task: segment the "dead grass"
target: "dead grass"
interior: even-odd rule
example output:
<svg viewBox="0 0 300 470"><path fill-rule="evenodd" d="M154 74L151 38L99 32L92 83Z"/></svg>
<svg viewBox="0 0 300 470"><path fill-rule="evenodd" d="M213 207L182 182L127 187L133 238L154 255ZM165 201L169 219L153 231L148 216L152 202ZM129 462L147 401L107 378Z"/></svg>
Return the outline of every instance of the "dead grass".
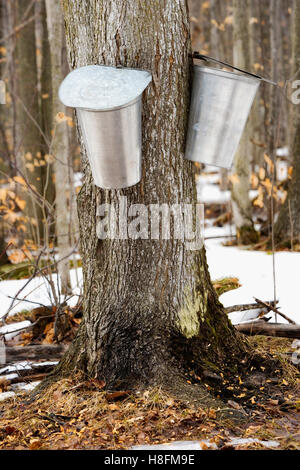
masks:
<svg viewBox="0 0 300 470"><path fill-rule="evenodd" d="M6 324L11 324L27 320L31 321L32 319L32 314L30 310L23 310L19 312L9 316L5 319Z"/></svg>
<svg viewBox="0 0 300 470"><path fill-rule="evenodd" d="M104 391L102 382L79 375L54 383L35 398L23 393L0 404L0 449L124 449L141 444L155 444L180 440L208 440L217 444L219 448L225 447L231 437L258 438L262 440L277 440L280 444L280 449L300 449L300 372L284 359L284 378L280 378L276 387L277 393L276 397L266 395L264 386L250 392L249 398L241 402L248 415L247 420L238 422L220 418L217 408L204 409L190 402L177 400L169 393L158 387L134 394L130 391L118 392ZM248 340L259 354L282 358L285 353L291 350L291 340L258 336ZM239 391L236 387L236 398L228 399L227 406L233 409L241 408L238 398L245 386L242 379ZM261 445L249 444L241 448L260 449ZM225 396L219 397L226 401Z"/></svg>
<svg viewBox="0 0 300 470"><path fill-rule="evenodd" d="M209 432L211 438L217 439L216 425L214 421L215 415L214 410L190 409L186 408L182 403L173 399L159 388L152 389L139 395L127 395L121 400L116 399L109 394L89 385L86 381L82 382L83 377L78 376L72 379L64 379L48 388L40 397L31 403L26 403L24 395L10 400L0 406L1 417L0 422L0 449L50 449L76 448L111 449L126 448L132 445L144 443L159 443L167 440L205 438Z"/></svg>
<svg viewBox="0 0 300 470"><path fill-rule="evenodd" d="M257 353L260 355L265 355L266 353L270 355L276 359L278 359L284 372L284 378L283 380L287 383L289 387L298 387L299 383L300 372L291 362L289 355L293 350L292 345L294 341L288 338L271 337L260 335L256 335L258 336L249 337L248 340L255 351Z"/></svg>

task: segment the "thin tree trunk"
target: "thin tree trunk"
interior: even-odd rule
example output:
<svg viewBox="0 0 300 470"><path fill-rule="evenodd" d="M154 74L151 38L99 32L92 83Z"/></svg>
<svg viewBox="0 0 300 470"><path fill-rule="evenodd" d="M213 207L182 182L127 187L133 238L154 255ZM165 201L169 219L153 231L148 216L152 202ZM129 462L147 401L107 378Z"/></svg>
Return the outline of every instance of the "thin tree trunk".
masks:
<svg viewBox="0 0 300 470"><path fill-rule="evenodd" d="M290 121L291 123L292 145L290 149L290 153L293 163L293 170L292 179L289 186L287 199L285 203L281 208L277 222L275 226L275 235L277 242L285 242L289 244L293 247L294 243L300 243L300 186L300 105L295 104L291 111L292 113ZM293 12L292 41L293 45L292 50L292 76L297 78L297 74L300 70L300 4L298 0L294 0L293 5Z"/></svg>
<svg viewBox="0 0 300 470"><path fill-rule="evenodd" d="M211 30L210 41L211 55L221 60L227 60L224 52L224 44L222 40L221 42L220 32L218 27L220 22L221 22L220 5L217 0L211 0L210 6L211 16ZM224 169L220 169L220 188L222 192L228 189L228 170Z"/></svg>
<svg viewBox="0 0 300 470"><path fill-rule="evenodd" d="M281 0L270 0L270 34L271 56L271 74L273 82L279 82L279 71L281 44L281 30L280 26L281 10ZM270 87L270 114L269 137L269 146L268 151L271 158L272 158L276 150L275 146L279 143L276 142L277 136L277 126L279 110L279 94L275 88Z"/></svg>
<svg viewBox="0 0 300 470"><path fill-rule="evenodd" d="M1 125L0 134L0 170L8 172L8 165L9 153L5 152L6 147L7 149L6 133L7 117L8 113L7 108L1 101L0 106L0 127ZM0 266L5 264L8 262L8 258L6 252L5 232L6 226L3 217L0 211ZM0 0L0 37L4 35L5 27L5 22L7 22L5 5L3 0ZM3 71L4 67L3 64L3 60L0 63L0 79L4 80L4 76ZM2 94L3 92L2 88L1 90ZM1 203L4 201L0 201Z"/></svg>
<svg viewBox="0 0 300 470"><path fill-rule="evenodd" d="M54 132L52 146L52 153L55 159L54 163L56 194L55 206L56 208L56 230L59 255L58 270L60 276L62 293L67 293L70 289L69 259L71 251L69 236L69 207L67 193L69 178L69 148L68 133L65 107L60 102L58 96L58 89L61 82L64 77L62 72L64 39L63 18L59 0L46 0L47 19L51 57L52 87L53 96L52 99L52 107L54 118Z"/></svg>
<svg viewBox="0 0 300 470"><path fill-rule="evenodd" d="M262 167L264 162L263 156L264 152L262 147L263 143L262 127L263 125L263 114L261 111L261 88L260 88L254 101L251 113L249 126L250 130L250 149L253 171L255 171L256 166ZM249 19L250 23L249 25L250 31L249 37L250 53L250 60L251 64L250 71L254 73L261 73L256 67L257 64L261 65L261 58L258 52L259 46L259 24L258 26L259 18L258 5L257 0L252 0L249 5Z"/></svg>
<svg viewBox="0 0 300 470"><path fill-rule="evenodd" d="M41 132L39 126L39 113L37 71L35 29L32 22L21 29L17 34L15 61L16 77L17 84L16 111L17 127L16 158L17 166L27 178L29 184L33 186L35 191L41 196L43 195L43 189L42 168L39 163L41 147ZM24 196L27 202L25 210L32 228L32 234L36 242L40 243L43 232L43 212L41 208L42 202L38 203L32 191L28 191ZM29 13L34 13L33 3L29 0L16 0L15 4L16 12L16 24L18 25L25 21Z"/></svg>
<svg viewBox="0 0 300 470"><path fill-rule="evenodd" d="M0 170L5 173L9 175L10 171L10 152L7 135L9 124L10 114L9 109L9 105L1 102L0 105ZM6 6L4 0L0 0L0 38L6 36L8 29L8 14ZM0 51L0 80L5 83L4 87L4 92L1 88L1 94L6 91L7 75L7 64L8 60L7 49Z"/></svg>
<svg viewBox="0 0 300 470"><path fill-rule="evenodd" d="M250 184L250 120L247 125L234 160L234 173L236 177L233 181L232 193L232 202L234 222L236 226L237 232L238 242L242 244L248 244L257 241L257 234L254 228L252 220L252 208L249 196ZM249 25L248 10L249 0L234 0L233 2L234 52L234 64L238 67L248 70L251 68L249 40Z"/></svg>
<svg viewBox="0 0 300 470"><path fill-rule="evenodd" d="M42 129L47 139L42 141L41 149L43 158L48 154L51 153L51 148L53 123L52 102L52 88L51 65L50 47L48 35L47 21L45 0L42 0L36 4L38 31L37 45L40 51L39 57L40 57L38 72L39 72L39 80L40 112L41 116L40 120ZM49 160L46 165L42 168L43 186L43 192L46 199L53 208L55 197L55 190L53 166ZM53 221L54 217L54 208L50 211L48 223L48 234L53 234L55 229Z"/></svg>
<svg viewBox="0 0 300 470"><path fill-rule="evenodd" d="M193 49L198 51L201 47L201 36L203 32L202 33L200 22L201 18L202 2L201 0L189 0L188 4L189 8L189 15L191 19L192 17L191 28L191 38Z"/></svg>
<svg viewBox="0 0 300 470"><path fill-rule="evenodd" d="M237 356L243 349L242 343L227 319L211 284L204 249L192 251L187 249L183 240L153 240L149 239L127 240L97 240L97 206L103 202L119 204L123 195L127 197L128 206L133 204L196 203L196 190L192 163L183 159L190 93L190 40L187 8L185 0L173 0L144 2L123 0L87 2L80 0L64 0L63 4L70 63L73 67L95 64L118 65L150 70L154 79L145 94L143 105L143 180L134 187L118 191L103 191L93 185L89 165L83 148L84 183L78 198L84 283L84 316L78 335L56 372L68 374L77 369L105 380L108 386L145 385L170 381L175 388L179 371L191 364L199 372L201 367L226 367L225 363L237 363Z"/></svg>

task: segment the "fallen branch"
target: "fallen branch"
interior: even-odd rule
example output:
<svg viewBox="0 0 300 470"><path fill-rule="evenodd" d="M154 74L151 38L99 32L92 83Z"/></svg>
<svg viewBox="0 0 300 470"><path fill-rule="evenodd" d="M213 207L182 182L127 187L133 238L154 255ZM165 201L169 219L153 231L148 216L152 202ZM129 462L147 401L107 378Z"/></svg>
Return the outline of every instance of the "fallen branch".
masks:
<svg viewBox="0 0 300 470"><path fill-rule="evenodd" d="M25 383L34 382L43 380L46 376L48 374L44 373L40 373L40 374L29 375L25 377L15 377L11 379L7 380L8 384L13 385L11 384Z"/></svg>
<svg viewBox="0 0 300 470"><path fill-rule="evenodd" d="M264 321L256 321L249 323L242 323L234 326L238 331L244 334L252 336L259 335L271 336L276 337L283 337L300 339L300 325L282 324L268 323Z"/></svg>
<svg viewBox="0 0 300 470"><path fill-rule="evenodd" d="M6 355L6 363L10 363L27 360L52 360L59 359L67 349L67 345L60 344L58 345L38 345L26 346L6 347L5 351Z"/></svg>
<svg viewBox="0 0 300 470"><path fill-rule="evenodd" d="M37 364L27 362L27 367L19 367L18 369L11 371L5 371L5 370L1 373L4 375L11 374L16 374L21 378L26 378L29 376L39 374L46 374L50 372L55 366L55 364L46 364L42 362ZM2 375L0 375L1 379Z"/></svg>
<svg viewBox="0 0 300 470"><path fill-rule="evenodd" d="M245 311L257 309L262 307L260 303L259 305L256 301L256 303L246 304L236 305L228 307L225 308L226 313L228 313L240 311ZM269 306L266 305L268 305L266 302L265 307L268 311L272 310L271 306L272 304L272 308L274 306L274 302L267 302L271 305ZM275 302L278 303L278 302L279 301Z"/></svg>
<svg viewBox="0 0 300 470"><path fill-rule="evenodd" d="M296 325L296 322L291 319L286 315L281 312L276 308L270 304L267 303L260 300L256 298L254 298L257 303L264 306L268 308L279 315L291 324L294 325Z"/></svg>

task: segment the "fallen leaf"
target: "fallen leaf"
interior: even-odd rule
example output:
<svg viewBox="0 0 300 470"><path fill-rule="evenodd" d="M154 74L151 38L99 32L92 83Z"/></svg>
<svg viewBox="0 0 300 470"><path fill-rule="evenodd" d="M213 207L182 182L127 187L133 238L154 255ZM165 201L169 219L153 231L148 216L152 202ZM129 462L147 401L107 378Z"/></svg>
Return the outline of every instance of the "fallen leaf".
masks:
<svg viewBox="0 0 300 470"><path fill-rule="evenodd" d="M106 400L109 401L115 401L126 398L127 397L131 394L130 393L129 391L118 391L116 392L110 393L106 395Z"/></svg>
<svg viewBox="0 0 300 470"><path fill-rule="evenodd" d="M29 450L35 450L39 449L42 445L42 441L38 439L34 439L30 441Z"/></svg>
<svg viewBox="0 0 300 470"><path fill-rule="evenodd" d="M105 387L106 383L104 380L94 379L92 379L88 381L88 384L92 384L93 385L97 388L99 389L103 389Z"/></svg>

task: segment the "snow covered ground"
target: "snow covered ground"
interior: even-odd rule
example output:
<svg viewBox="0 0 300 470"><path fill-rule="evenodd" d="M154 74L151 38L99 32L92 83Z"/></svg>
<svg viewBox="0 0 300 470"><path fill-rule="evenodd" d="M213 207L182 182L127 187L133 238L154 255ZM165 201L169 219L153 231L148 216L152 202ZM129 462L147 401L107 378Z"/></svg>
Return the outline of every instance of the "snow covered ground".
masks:
<svg viewBox="0 0 300 470"><path fill-rule="evenodd" d="M225 307L242 304L254 303L254 297L264 301L269 300L274 300L273 265L272 255L264 252L247 250L235 247L224 247L223 243L229 239L223 238L210 239L212 237L221 237L235 234L235 227L228 225L221 228L211 226L211 221L206 221L205 238L209 238L206 242L207 258L212 280L221 279L227 277L234 277L238 278L242 287L224 294L220 298ZM295 321L300 324L300 310L298 298L298 290L300 283L300 253L278 252L275 256L276 288L276 296L279 301L278 309ZM219 174L203 174L198 178L198 196L201 202L208 204L213 203L226 204L230 199L230 191L221 191L218 184ZM251 319L251 313L247 312L236 312L229 315L234 324ZM281 162L281 170L287 171L287 162ZM250 198L256 197L256 191L250 191ZM278 321L282 323L287 322L278 315ZM268 317L272 316L272 322L275 316L268 313ZM284 153L286 149L278 149Z"/></svg>
<svg viewBox="0 0 300 470"><path fill-rule="evenodd" d="M29 310L43 305L47 306L55 304L49 282L44 278L40 277L36 277L28 283L28 279L16 280L8 280L0 282L0 318L9 311L9 315L25 310ZM74 296L67 300L67 303L71 306L75 306L81 291L82 279L82 268L70 270L72 289ZM54 285L58 285L57 275L55 273L52 278ZM11 297L15 297L21 289L23 289L18 296L18 300L12 301ZM64 300L61 296L60 301Z"/></svg>
<svg viewBox="0 0 300 470"><path fill-rule="evenodd" d="M272 255L264 252L247 250L235 247L224 247L223 243L229 239L223 238L210 239L212 237L223 237L235 234L235 227L228 225L221 228L211 226L211 221L206 221L205 238L209 238L206 242L207 258L212 280L221 279L227 277L235 277L239 279L241 287L235 290L223 294L220 299L225 307L241 304L254 303L254 297L264 300L274 300L273 266ZM275 256L276 286L276 296L279 301L278 308L296 322L300 324L300 309L298 299L298 290L300 283L300 253L278 252ZM230 191L221 191L218 183L221 176L217 173L202 173L197 180L197 191L200 202L207 204L215 203L226 204L230 201ZM253 311L249 312L236 312L229 315L234 324L244 321L250 320L253 315ZM281 160L278 164L278 171L284 179L287 175L288 163ZM278 149L278 156L286 156L287 149ZM249 193L251 199L257 197L257 191L253 190ZM278 322L287 323L284 319L278 316ZM271 312L268 316L275 320Z"/></svg>
<svg viewBox="0 0 300 470"><path fill-rule="evenodd" d="M202 175L198 177L197 184L197 192L199 201L203 203L210 204L225 204L230 202L231 198L231 194L229 190L225 191L221 191L217 183L219 179L219 176L213 175ZM250 199L255 199L258 195L258 190L251 190L249 193Z"/></svg>
<svg viewBox="0 0 300 470"><path fill-rule="evenodd" d="M220 279L227 277L237 277L242 287L224 294L219 298L225 307L241 304L254 303L253 296L265 301L274 299L273 274L273 266L272 255L263 252L246 250L235 247L225 247L221 245L226 239L211 239L206 241L207 256L210 273L213 280ZM300 309L299 304L298 291L300 284L300 253L280 252L275 254L276 284L277 298L279 301L279 309L296 322L300 324ZM228 226L223 228L208 228L205 232L205 237L230 235L230 228ZM235 313L230 315L234 323L247 320L247 312L242 313ZM284 319L278 317L278 321L282 323L287 323ZM268 317L272 315L268 313Z"/></svg>

